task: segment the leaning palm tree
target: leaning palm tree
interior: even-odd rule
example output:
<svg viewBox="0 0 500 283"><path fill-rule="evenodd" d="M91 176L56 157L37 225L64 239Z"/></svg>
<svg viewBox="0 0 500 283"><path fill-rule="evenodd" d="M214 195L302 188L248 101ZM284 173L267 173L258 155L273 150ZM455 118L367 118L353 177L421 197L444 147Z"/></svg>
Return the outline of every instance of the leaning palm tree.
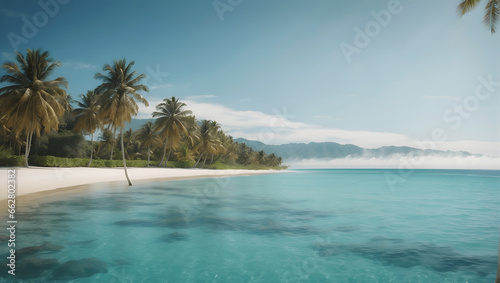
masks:
<svg viewBox="0 0 500 283"><path fill-rule="evenodd" d="M86 95L82 94L80 96L82 100L77 102L79 108L75 109L74 112L76 116L76 123L74 127L74 131L84 131L90 133L91 137L91 147L90 160L87 166L90 167L92 161L93 153L93 134L97 129L101 128L102 124L99 114L100 106L97 100L98 96L95 91L87 91Z"/></svg>
<svg viewBox="0 0 500 283"><path fill-rule="evenodd" d="M485 9L485 14L483 20L483 22L490 30L492 34L496 32L496 27L499 21L500 11L500 0L488 0ZM458 11L460 14L462 16L467 13L474 9L479 4L480 0L463 0L458 7Z"/></svg>
<svg viewBox="0 0 500 283"><path fill-rule="evenodd" d="M156 133L156 129L153 123L151 122L147 122L146 124L142 125L142 126L135 134L135 138L140 141L142 147L147 147L147 167L149 167L150 161L150 159L151 147L159 144L159 138L157 134Z"/></svg>
<svg viewBox="0 0 500 283"><path fill-rule="evenodd" d="M183 110L186 104L178 101L180 100L174 97L170 99L164 99L164 101L156 106L156 111L152 114L154 118L157 118L155 124L160 134L165 140L162 159L159 165L165 164L166 166L169 157L172 150L181 138L181 134L188 135L188 132L186 127L187 119L192 112L189 110ZM167 159L165 160L166 151L168 142L171 146Z"/></svg>
<svg viewBox="0 0 500 283"><path fill-rule="evenodd" d="M137 101L149 106L148 102L142 95L137 92L142 91L148 92L148 86L138 84L141 80L145 78L144 74L137 75L136 72L131 70L134 64L134 60L127 64L125 59L120 60L115 60L112 66L107 64L102 68L107 74L97 73L94 77L104 82L95 89L100 93L99 104L101 105L100 116L115 128L120 128L122 156L125 174L130 187L132 185L127 170L125 156L125 151L123 138L125 122L130 122L132 116L136 116L139 108L136 102Z"/></svg>
<svg viewBox="0 0 500 283"><path fill-rule="evenodd" d="M61 65L61 63L50 58L47 51L43 52L37 49L27 49L26 55L16 52L16 62L7 62L1 66L8 73L0 77L0 82L8 82L10 85L0 88L0 111L6 118L5 126L15 129L14 135L17 137L22 133L26 136L25 157L25 166L28 167L28 157L30 152L33 135L39 136L42 130L47 133L54 129L58 129L59 118L64 114L64 104L67 94L62 88L68 86L65 78L61 77L52 80L48 79L55 69Z"/></svg>

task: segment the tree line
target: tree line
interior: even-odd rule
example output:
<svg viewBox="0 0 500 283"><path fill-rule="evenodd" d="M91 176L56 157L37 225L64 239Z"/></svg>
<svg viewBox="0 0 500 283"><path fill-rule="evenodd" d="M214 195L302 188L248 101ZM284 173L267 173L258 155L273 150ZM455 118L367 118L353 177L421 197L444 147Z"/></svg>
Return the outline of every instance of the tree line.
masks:
<svg viewBox="0 0 500 283"><path fill-rule="evenodd" d="M67 157L89 156L89 167L94 157L113 160L113 156L119 148L128 185L132 185L127 173L126 160L147 160L147 167L152 159L158 161L156 166L166 166L169 160L190 164L194 167L201 167L218 162L230 165L258 165L270 167L281 166L282 159L275 155L254 151L244 144L239 144L223 131L219 123L211 120L197 120L186 104L175 97L167 98L157 105L152 115L154 122L146 122L139 130L125 129L125 125L138 113L140 103L149 106L148 102L141 93L148 92L148 87L140 82L146 77L133 70L134 61L128 62L124 59L114 61L112 65L104 65L102 73L98 73L93 77L101 82L97 87L79 96L79 100L75 101L66 91L68 83L64 77L50 78L55 69L61 66L61 62L53 60L47 51L27 49L26 55L16 51L16 61L4 63L1 68L7 73L0 78L0 83L7 83L0 90L0 144L19 156L24 149L24 165L29 166L30 153L35 144L35 153L47 153L64 150L64 145L57 144L57 139L65 138L76 143L72 153L62 154ZM90 143L83 139L83 134L90 135ZM93 135L100 132L97 143Z"/></svg>

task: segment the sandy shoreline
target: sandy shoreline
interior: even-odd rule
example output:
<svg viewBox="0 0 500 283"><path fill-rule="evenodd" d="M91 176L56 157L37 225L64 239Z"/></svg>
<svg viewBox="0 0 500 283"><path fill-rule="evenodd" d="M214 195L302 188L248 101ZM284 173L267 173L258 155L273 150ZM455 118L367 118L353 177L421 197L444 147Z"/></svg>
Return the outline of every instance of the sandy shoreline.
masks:
<svg viewBox="0 0 500 283"><path fill-rule="evenodd" d="M85 167L67 168L41 167L32 167L28 168L20 167L14 168L0 168L0 183L4 188L0 194L0 199L7 199L7 175L9 169L16 169L16 188L17 196L25 196L31 194L47 192L56 193L68 188L87 186L95 184L115 186L127 186L127 182L125 176L123 168L89 168ZM128 168L128 173L133 183L138 184L146 182L176 180L198 178L224 177L233 176L267 174L281 172L274 170L234 170L236 169L225 170L192 169L170 168Z"/></svg>

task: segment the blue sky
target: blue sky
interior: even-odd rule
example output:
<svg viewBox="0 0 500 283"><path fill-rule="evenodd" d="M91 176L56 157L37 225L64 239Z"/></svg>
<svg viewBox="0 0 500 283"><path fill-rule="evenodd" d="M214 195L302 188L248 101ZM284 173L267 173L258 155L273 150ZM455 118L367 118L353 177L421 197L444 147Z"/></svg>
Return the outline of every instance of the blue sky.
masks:
<svg viewBox="0 0 500 283"><path fill-rule="evenodd" d="M484 3L475 11L461 18L455 13L459 0L434 1L428 0L351 1L299 0L141 1L94 1L42 0L49 8L48 12L36 1L5 1L0 1L0 49L2 62L11 60L15 49L40 48L49 51L53 58L64 63L55 75L65 76L70 84L69 92L75 97L99 85L93 76L114 59L124 58L136 61L135 70L148 75L147 84L151 90L145 95L153 106L164 98L175 96L186 102L198 118L216 119L231 135L277 144L289 142L330 141L372 147L387 145L423 146L423 140L431 140L429 147L500 155L500 85L500 63L497 58L500 35L491 35L482 22ZM363 44L355 45L360 30L370 34ZM357 48L357 53L346 56L341 44ZM141 107L140 118L148 117L154 107ZM377 23L374 14L386 14L381 24ZM483 100L476 96L476 88L481 88ZM484 81L493 81L493 86L482 86ZM37 31L29 30L28 24L33 24Z"/></svg>

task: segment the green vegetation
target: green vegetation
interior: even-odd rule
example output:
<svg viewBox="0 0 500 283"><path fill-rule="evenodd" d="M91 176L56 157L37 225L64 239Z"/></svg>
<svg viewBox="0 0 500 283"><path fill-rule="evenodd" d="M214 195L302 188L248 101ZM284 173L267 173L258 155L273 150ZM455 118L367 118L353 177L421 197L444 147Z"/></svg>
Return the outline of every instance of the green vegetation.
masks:
<svg viewBox="0 0 500 283"><path fill-rule="evenodd" d="M3 164L3 166L22 166L24 163L24 156L17 156L12 154L10 149L7 148L3 146L0 146L0 164Z"/></svg>
<svg viewBox="0 0 500 283"><path fill-rule="evenodd" d="M102 83L85 94L79 94L79 101L74 101L63 88L69 87L63 76L52 80L50 76L61 64L50 58L48 52L28 49L26 55L17 52L16 62L8 62L1 66L7 73L0 78L0 82L9 84L0 89L0 166L30 166L28 165L62 167L123 167L129 184L132 185L127 172L127 166L138 167L159 166L163 167L225 169L284 169L281 157L261 151L257 152L243 143L237 143L221 129L220 123L210 120L197 120L186 104L175 97L168 98L156 106L156 110L152 115L155 121L144 124L138 131L125 130L125 123L138 113L138 102L148 106L147 100L139 93L148 91L148 87L139 83L146 77L132 70L134 61L128 63L125 59L113 61L113 65L104 65L103 69L104 73L97 73L94 77ZM121 153L121 160L114 160L114 157ZM95 133L99 134L97 141L93 140ZM84 135L90 135L90 141L85 140ZM77 108L73 110L72 103L76 104ZM117 129L120 136L116 137Z"/></svg>

